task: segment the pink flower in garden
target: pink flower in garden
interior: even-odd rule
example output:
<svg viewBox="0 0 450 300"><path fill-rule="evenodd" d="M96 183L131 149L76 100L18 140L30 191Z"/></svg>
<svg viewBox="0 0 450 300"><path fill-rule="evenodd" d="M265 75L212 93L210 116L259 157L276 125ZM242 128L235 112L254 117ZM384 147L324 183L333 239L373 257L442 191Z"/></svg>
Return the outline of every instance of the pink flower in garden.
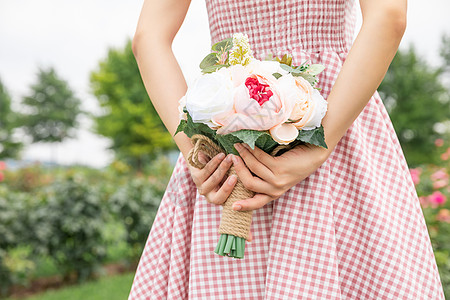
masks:
<svg viewBox="0 0 450 300"><path fill-rule="evenodd" d="M445 161L449 159L450 157L450 147L448 148L447 148L446 152L442 153L441 155L441 159Z"/></svg>
<svg viewBox="0 0 450 300"><path fill-rule="evenodd" d="M445 161L449 159L449 155L446 151L445 153L441 154L441 159Z"/></svg>
<svg viewBox="0 0 450 300"><path fill-rule="evenodd" d="M436 217L436 220L443 222L450 223L450 210L444 208L440 210Z"/></svg>
<svg viewBox="0 0 450 300"><path fill-rule="evenodd" d="M6 163L4 161L0 161L0 170L5 170L6 168Z"/></svg>
<svg viewBox="0 0 450 300"><path fill-rule="evenodd" d="M0 181L1 183L4 179L4 175L1 171L0 173Z"/></svg>
<svg viewBox="0 0 450 300"><path fill-rule="evenodd" d="M435 204L440 205L445 203L446 201L447 200L445 195L438 191L436 191L428 197L428 200L433 204Z"/></svg>
<svg viewBox="0 0 450 300"><path fill-rule="evenodd" d="M416 169L411 169L409 170L414 184L416 185L420 182L420 178L421 170L420 168L414 168Z"/></svg>
<svg viewBox="0 0 450 300"><path fill-rule="evenodd" d="M448 179L449 175L446 173L445 169L439 169L438 171L434 172L431 176L431 178L433 181L445 179Z"/></svg>
<svg viewBox="0 0 450 300"><path fill-rule="evenodd" d="M441 169L437 171L430 176L433 182L433 188L435 189L439 189L444 187L448 185L449 180L449 176L445 170L446 169Z"/></svg>
<svg viewBox="0 0 450 300"><path fill-rule="evenodd" d="M428 197L424 196L420 196L419 199L421 206L424 208L428 207L429 205Z"/></svg>
<svg viewBox="0 0 450 300"><path fill-rule="evenodd" d="M444 140L440 138L439 138L435 140L435 144L438 148L439 147L443 146L444 142Z"/></svg>

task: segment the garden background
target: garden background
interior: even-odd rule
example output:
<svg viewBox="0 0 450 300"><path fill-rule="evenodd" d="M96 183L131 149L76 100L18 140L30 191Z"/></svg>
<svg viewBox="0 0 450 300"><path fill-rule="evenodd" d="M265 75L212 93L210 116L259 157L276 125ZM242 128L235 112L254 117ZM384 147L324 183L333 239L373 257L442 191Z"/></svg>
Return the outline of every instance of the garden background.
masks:
<svg viewBox="0 0 450 300"><path fill-rule="evenodd" d="M178 153L174 143L159 119L143 87L130 45L143 0L130 2L107 0L69 2L52 0L1 0L0 8L0 299L127 299L136 266ZM399 50L379 90L381 96L390 115L408 162L428 227L446 296L450 299L450 25L446 14L450 9L450 3L444 0L419 1L413 0L408 2L408 26ZM198 63L209 51L209 31L205 6L203 0L193 0L187 16L175 40L173 50L189 84L199 73Z"/></svg>

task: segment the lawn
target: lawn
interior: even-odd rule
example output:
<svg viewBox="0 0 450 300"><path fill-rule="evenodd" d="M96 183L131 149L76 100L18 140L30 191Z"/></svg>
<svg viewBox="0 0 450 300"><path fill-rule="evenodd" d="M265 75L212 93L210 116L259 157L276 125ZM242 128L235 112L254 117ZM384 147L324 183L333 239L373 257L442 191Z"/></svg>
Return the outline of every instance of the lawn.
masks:
<svg viewBox="0 0 450 300"><path fill-rule="evenodd" d="M127 299L131 286L134 275L134 273L128 273L124 274L101 278L98 281L90 282L80 285L72 286L58 290L50 290L40 294L26 298L22 298L20 299L33 300L82 300L102 300L106 299L111 300L122 300ZM9 298L6 300L15 300L18 298Z"/></svg>

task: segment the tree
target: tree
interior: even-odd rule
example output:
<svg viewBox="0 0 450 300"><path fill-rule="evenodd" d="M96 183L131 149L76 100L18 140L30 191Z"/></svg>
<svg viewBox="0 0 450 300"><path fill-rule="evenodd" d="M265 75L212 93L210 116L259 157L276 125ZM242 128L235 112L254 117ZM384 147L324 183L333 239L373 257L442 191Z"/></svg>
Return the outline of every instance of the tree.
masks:
<svg viewBox="0 0 450 300"><path fill-rule="evenodd" d="M74 93L69 86L67 82L59 77L53 68L48 68L47 70L39 69L37 77L37 82L31 86L31 91L30 95L24 98L22 102L25 107L27 112L23 116L22 120L23 128L27 134L31 137L33 142L61 142L67 138L74 137L74 133L73 129L77 128L79 124L77 120L78 115L82 112L80 108L81 101L75 97Z"/></svg>
<svg viewBox="0 0 450 300"><path fill-rule="evenodd" d="M175 149L176 145L158 115L149 98L141 79L138 67L131 49L131 42L129 39L123 49L110 49L106 58L100 62L98 69L91 73L91 82L93 93L106 113L95 117L96 127L96 132L112 140L111 148L115 151L117 158L126 161L140 170L143 164L153 158L159 153L166 150Z"/></svg>
<svg viewBox="0 0 450 300"><path fill-rule="evenodd" d="M11 110L11 98L6 89L3 83L0 80L0 160L7 158L15 158L18 156L19 152L23 145L20 142L14 141L13 136L12 138L13 131L17 126L17 114Z"/></svg>
<svg viewBox="0 0 450 300"><path fill-rule="evenodd" d="M407 160L410 166L415 166L422 163L438 163L438 157L434 143L437 138L443 138L443 133L436 130L444 122L450 118L450 105L449 92L443 84L441 78L444 68L433 68L417 55L414 47L410 46L407 51L398 51L393 60L379 89L380 94L387 108L400 141Z"/></svg>

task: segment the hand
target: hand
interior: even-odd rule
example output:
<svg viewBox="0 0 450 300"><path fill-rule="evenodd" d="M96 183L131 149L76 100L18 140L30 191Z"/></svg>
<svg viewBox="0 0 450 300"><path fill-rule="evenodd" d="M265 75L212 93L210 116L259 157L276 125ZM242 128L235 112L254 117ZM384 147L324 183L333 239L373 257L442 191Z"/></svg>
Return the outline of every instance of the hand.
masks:
<svg viewBox="0 0 450 300"><path fill-rule="evenodd" d="M310 144L305 144L299 145L279 156L274 157L267 153L257 147L253 150L246 144L234 144L241 157L233 155L233 161L234 167L239 178L247 189L254 191L256 194L251 198L235 202L233 205L234 210L244 211L257 209L278 198L294 185L303 180L311 174L325 162L331 152L330 150Z"/></svg>
<svg viewBox="0 0 450 300"><path fill-rule="evenodd" d="M221 153L215 156L211 159L202 152L199 152L199 161L202 163L206 163L205 167L201 169L196 168L188 164L193 180L197 187L199 194L203 195L209 203L220 205L226 201L237 181L237 176L233 175L227 178L225 176L232 163L231 154L226 157L224 153Z"/></svg>

